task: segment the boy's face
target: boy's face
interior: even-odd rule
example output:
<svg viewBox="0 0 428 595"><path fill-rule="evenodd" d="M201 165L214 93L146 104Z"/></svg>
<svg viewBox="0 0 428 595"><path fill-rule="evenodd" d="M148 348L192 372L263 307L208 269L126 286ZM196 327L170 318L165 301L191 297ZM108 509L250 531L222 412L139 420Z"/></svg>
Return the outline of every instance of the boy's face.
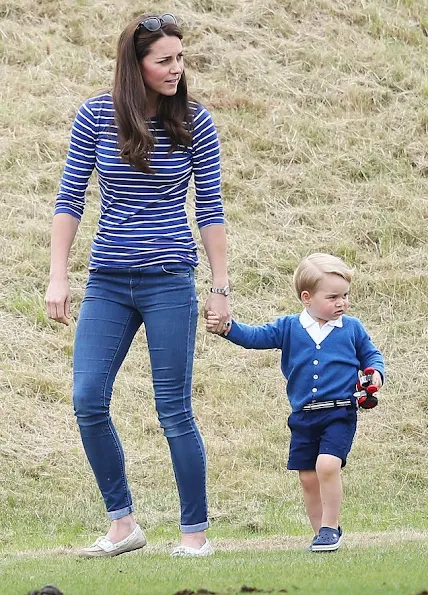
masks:
<svg viewBox="0 0 428 595"><path fill-rule="evenodd" d="M349 304L349 289L350 285L342 276L332 273L327 273L318 284L316 290L312 292L307 291L303 291L301 295L301 299L304 305L311 316L322 325L329 320L336 320L347 311Z"/></svg>

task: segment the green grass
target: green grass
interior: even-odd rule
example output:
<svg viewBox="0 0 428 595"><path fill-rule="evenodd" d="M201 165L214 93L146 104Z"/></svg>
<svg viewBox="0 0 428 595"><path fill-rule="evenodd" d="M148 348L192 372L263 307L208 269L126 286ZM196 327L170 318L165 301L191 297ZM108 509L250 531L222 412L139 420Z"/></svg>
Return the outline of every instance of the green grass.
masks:
<svg viewBox="0 0 428 595"><path fill-rule="evenodd" d="M140 7L129 0L0 0L2 101L0 107L0 216L1 222L0 265L0 584L7 595L23 594L48 582L56 582L67 595L144 593L168 595L184 588L234 593L244 584L266 590L278 587L299 593L397 593L415 595L428 587L423 575L427 547L399 537L428 531L428 352L427 345L428 281L427 36L427 0L183 0L148 2ZM289 412L277 352L248 352L206 334L202 319L199 323L194 378L194 409L208 449L208 490L212 539L219 544L214 560L172 562L165 553L178 538L178 501L168 449L155 415L145 333L137 336L115 385L112 414L125 448L128 475L139 521L154 545L144 554L88 563L69 556L20 556L17 552L82 546L107 530L105 511L82 448L71 406L71 369L75 322L85 286L90 243L96 228L100 202L95 175L88 188L86 209L70 258L73 321L68 329L47 320L43 302L49 272L49 238L54 200L64 162L73 117L82 100L111 86L117 37L122 29L140 9L177 13L185 22L184 48L189 88L211 111L221 139L223 191L227 222L234 317L255 324L301 309L292 289L292 273L300 258L312 251L328 251L343 257L355 270L350 313L361 318L386 358L387 379L378 408L360 416L356 440L343 476L345 494L342 520L350 544L336 555L312 558L301 550L236 552L237 544L250 539L276 542L277 534L302 543L311 538L296 474L285 472L289 436L286 421ZM207 260L201 248L196 283L201 310L211 281ZM199 235L193 220L193 198L190 192L187 211L197 239ZM228 554L220 544L226 540L232 544Z"/></svg>
<svg viewBox="0 0 428 595"><path fill-rule="evenodd" d="M178 592L197 593L235 594L245 592L242 587L254 588L253 592L328 595L332 593L351 595L369 594L374 595L417 595L428 588L427 566L428 544L403 543L392 547L365 547L356 549L343 547L339 552L323 554L311 554L302 549L296 550L217 553L214 557L196 560L182 559L171 559L168 555L140 552L107 560L81 560L71 557L41 557L13 559L9 557L1 559L0 566L2 590L9 595L23 595L31 589L39 588L46 584L54 584L67 595L171 595Z"/></svg>

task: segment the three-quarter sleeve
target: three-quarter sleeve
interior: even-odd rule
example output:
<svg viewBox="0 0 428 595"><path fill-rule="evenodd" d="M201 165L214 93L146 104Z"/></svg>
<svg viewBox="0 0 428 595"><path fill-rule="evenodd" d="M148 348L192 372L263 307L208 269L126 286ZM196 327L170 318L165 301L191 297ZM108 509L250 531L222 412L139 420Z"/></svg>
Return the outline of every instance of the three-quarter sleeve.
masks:
<svg viewBox="0 0 428 595"><path fill-rule="evenodd" d="M89 180L95 166L97 131L97 124L87 101L80 107L73 123L68 153L55 205L55 214L62 213L67 213L80 220L84 210L85 195Z"/></svg>
<svg viewBox="0 0 428 595"><path fill-rule="evenodd" d="M221 194L221 179L220 150L217 132L210 113L203 107L195 114L192 150L192 159L195 187L195 208L196 220L199 228L214 224L224 224L224 212Z"/></svg>

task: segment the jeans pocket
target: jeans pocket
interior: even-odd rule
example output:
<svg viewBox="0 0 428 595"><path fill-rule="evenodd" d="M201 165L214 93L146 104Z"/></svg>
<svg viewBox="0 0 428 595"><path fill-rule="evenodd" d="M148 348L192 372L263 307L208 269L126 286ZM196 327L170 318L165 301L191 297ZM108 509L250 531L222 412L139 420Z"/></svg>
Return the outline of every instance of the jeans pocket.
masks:
<svg viewBox="0 0 428 595"><path fill-rule="evenodd" d="M161 265L162 270L165 274L177 276L182 277L190 277L191 273L191 265L183 263L170 263L166 265Z"/></svg>

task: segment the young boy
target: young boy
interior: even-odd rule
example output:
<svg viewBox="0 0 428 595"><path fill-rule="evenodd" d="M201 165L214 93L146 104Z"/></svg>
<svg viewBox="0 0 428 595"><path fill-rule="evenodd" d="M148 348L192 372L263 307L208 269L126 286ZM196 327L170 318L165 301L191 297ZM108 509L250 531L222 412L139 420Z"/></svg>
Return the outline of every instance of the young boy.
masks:
<svg viewBox="0 0 428 595"><path fill-rule="evenodd" d="M359 319L345 315L349 305L349 291L352 272L340 258L328 254L316 253L303 259L295 271L293 279L295 290L304 307L302 314L284 316L262 326L251 326L234 321L226 324L223 335L232 342L248 349L282 349L281 369L287 381L287 392L292 411L288 420L291 434L288 469L298 470L307 513L315 534L309 549L314 552L338 550L342 540L342 531L338 523L342 497L341 468L345 466L356 430L357 406L355 392L360 370L370 367L375 369L371 382L379 388L383 385L384 361L381 353L374 345ZM215 333L219 320L215 313L208 311L206 329Z"/></svg>

